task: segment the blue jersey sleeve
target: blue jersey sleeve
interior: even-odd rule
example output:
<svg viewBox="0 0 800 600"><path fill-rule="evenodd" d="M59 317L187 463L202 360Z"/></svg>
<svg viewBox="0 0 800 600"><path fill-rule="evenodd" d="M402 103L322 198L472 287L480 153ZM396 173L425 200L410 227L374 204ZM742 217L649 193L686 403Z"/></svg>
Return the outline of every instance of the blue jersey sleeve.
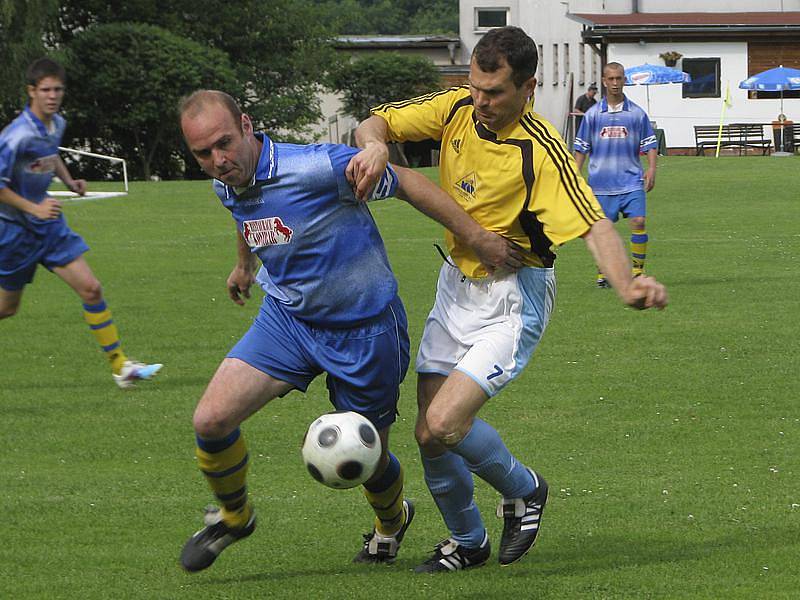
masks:
<svg viewBox="0 0 800 600"><path fill-rule="evenodd" d="M16 154L16 147L10 144L8 140L4 136L0 136L0 188L9 186L11 182Z"/></svg>
<svg viewBox="0 0 800 600"><path fill-rule="evenodd" d="M344 173L350 161L360 150L337 144L326 145L326 147L338 185L341 199L352 202L356 201L352 188ZM398 184L398 177L391 165L387 165L381 178L370 196L369 200L384 199L395 195Z"/></svg>
<svg viewBox="0 0 800 600"><path fill-rule="evenodd" d="M640 152L644 154L651 150L658 148L657 138L650 122L649 117L646 113L643 113L642 118L642 132L640 146Z"/></svg>
<svg viewBox="0 0 800 600"><path fill-rule="evenodd" d="M591 151L591 141L592 137L591 132L591 125L594 119L593 118L594 112L589 109L582 120L574 141L574 150L583 154L589 154Z"/></svg>

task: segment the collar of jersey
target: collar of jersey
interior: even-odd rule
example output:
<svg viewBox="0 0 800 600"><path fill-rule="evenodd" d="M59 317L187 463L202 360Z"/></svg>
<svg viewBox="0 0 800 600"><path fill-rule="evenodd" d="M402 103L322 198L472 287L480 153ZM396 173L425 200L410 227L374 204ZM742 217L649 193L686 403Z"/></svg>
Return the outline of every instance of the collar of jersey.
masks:
<svg viewBox="0 0 800 600"><path fill-rule="evenodd" d="M254 177L254 182L267 181L275 176L277 165L277 154L275 145L269 137L264 132L255 132L254 136L262 142L262 148Z"/></svg>
<svg viewBox="0 0 800 600"><path fill-rule="evenodd" d="M27 117L33 124L37 130L40 135L45 137L49 134L47 128L43 122L32 112L29 105L26 105L24 112Z"/></svg>
<svg viewBox="0 0 800 600"><path fill-rule="evenodd" d="M631 103L627 96L623 95L622 111L630 111L631 107L630 105ZM600 103L600 108L601 112L608 112L609 108L607 98L604 97Z"/></svg>

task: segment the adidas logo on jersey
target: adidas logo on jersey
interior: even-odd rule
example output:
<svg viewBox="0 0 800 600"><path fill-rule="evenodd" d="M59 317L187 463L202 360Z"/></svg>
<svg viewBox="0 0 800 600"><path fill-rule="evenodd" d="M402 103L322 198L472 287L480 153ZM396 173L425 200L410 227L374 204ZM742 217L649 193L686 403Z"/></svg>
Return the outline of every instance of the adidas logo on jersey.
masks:
<svg viewBox="0 0 800 600"><path fill-rule="evenodd" d="M474 171L459 180L454 185L459 194L468 201L471 201L475 199L476 185L476 177Z"/></svg>
<svg viewBox="0 0 800 600"><path fill-rule="evenodd" d="M460 150L462 141L460 138L456 138L451 141L451 145L456 154L460 153Z"/></svg>

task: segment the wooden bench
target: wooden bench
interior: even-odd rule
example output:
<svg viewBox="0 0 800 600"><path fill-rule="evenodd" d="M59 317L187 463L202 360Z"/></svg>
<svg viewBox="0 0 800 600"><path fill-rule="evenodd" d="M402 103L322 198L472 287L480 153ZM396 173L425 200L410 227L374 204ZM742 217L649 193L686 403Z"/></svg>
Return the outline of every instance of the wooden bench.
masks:
<svg viewBox="0 0 800 600"><path fill-rule="evenodd" d="M760 149L763 155L767 155L771 151L772 141L764 136L763 124L751 123L733 124L723 125L720 143L720 148L738 148L740 156L750 148ZM696 125L694 128L696 144L696 156L705 155L705 148L716 148L719 137L719 125Z"/></svg>

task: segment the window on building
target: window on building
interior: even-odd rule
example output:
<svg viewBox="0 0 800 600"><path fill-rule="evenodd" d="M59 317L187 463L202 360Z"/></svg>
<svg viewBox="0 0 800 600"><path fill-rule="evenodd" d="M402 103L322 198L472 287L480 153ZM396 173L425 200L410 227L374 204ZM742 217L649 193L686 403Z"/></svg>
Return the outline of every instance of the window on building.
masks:
<svg viewBox="0 0 800 600"><path fill-rule="evenodd" d="M553 78L552 85L558 85L559 81L559 44L555 43L553 45L553 60L552 64Z"/></svg>
<svg viewBox="0 0 800 600"><path fill-rule="evenodd" d="M767 70L780 66L796 69L800 69L800 46L795 42L786 42L778 40L762 42L748 42L748 77ZM749 90L747 95L751 99L769 99L773 100L781 98L780 92L773 92ZM800 91L784 90L783 95L784 99L793 98L800 98Z"/></svg>
<svg viewBox="0 0 800 600"><path fill-rule="evenodd" d="M564 68L564 79L563 84L566 85L568 80L571 67L570 62L570 47L569 43L563 43Z"/></svg>
<svg viewBox="0 0 800 600"><path fill-rule="evenodd" d="M539 86L543 86L543 66L544 60L543 45L538 43L537 48L538 53L537 74L537 81Z"/></svg>
<svg viewBox="0 0 800 600"><path fill-rule="evenodd" d="M692 80L691 82L683 84L683 98L705 98L712 97L717 98L721 96L720 73L720 58L684 58L682 60L682 70L690 75Z"/></svg>
<svg viewBox="0 0 800 600"><path fill-rule="evenodd" d="M508 22L509 7L499 7L497 8L475 8L475 26L476 30L487 30L493 28L506 26Z"/></svg>

